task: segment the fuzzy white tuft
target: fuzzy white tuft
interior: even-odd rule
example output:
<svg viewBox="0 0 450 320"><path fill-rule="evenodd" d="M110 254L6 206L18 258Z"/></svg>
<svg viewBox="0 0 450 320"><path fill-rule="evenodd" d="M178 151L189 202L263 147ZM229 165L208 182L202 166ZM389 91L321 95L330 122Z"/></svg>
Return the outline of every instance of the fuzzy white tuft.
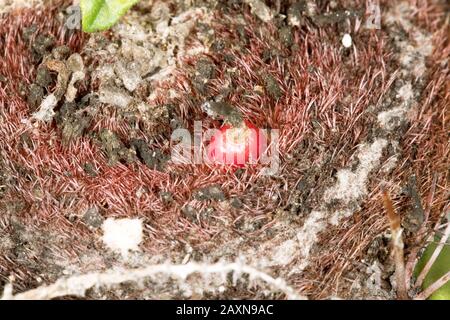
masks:
<svg viewBox="0 0 450 320"><path fill-rule="evenodd" d="M352 45L352 36L351 38L350 34L344 34L343 38L342 39L342 43L345 48L350 48Z"/></svg>
<svg viewBox="0 0 450 320"><path fill-rule="evenodd" d="M138 219L117 219L109 218L104 222L102 227L104 234L102 239L106 246L110 249L114 251L119 251L124 258L128 255L129 251L135 251L139 250L139 245L143 239L143 230L142 221Z"/></svg>

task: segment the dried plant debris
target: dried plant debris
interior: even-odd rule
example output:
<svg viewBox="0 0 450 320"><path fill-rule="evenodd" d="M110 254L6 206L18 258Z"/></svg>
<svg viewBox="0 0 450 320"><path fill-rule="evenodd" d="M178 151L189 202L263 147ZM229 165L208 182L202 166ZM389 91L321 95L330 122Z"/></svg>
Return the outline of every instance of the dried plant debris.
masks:
<svg viewBox="0 0 450 320"><path fill-rule="evenodd" d="M55 114L54 110L57 106L59 101L64 97L67 103L73 102L77 96L78 90L75 86L77 83L85 78L83 59L79 54L75 53L66 58L70 51L66 46L56 48L49 54L43 57L43 61L38 67L35 81L30 87L28 100L34 108L40 102L39 110L32 115L34 119L46 122L52 121ZM54 82L51 72L57 72L56 85ZM55 85L53 91L49 92L50 85ZM44 99L43 97L44 92L49 93ZM63 59L58 61L57 57Z"/></svg>
<svg viewBox="0 0 450 320"><path fill-rule="evenodd" d="M72 141L73 141L82 136L86 133L91 124L92 120L92 116L87 112L86 113L83 109L79 109L77 105L73 103L66 102L61 108L58 114L58 126L61 128L62 142L64 145L68 145Z"/></svg>
<svg viewBox="0 0 450 320"><path fill-rule="evenodd" d="M214 119L220 119L224 120L234 126L239 126L242 124L243 120L241 112L236 108L225 102L207 101L202 106L202 110L208 114L208 115Z"/></svg>
<svg viewBox="0 0 450 320"><path fill-rule="evenodd" d="M87 225L93 228L99 228L103 224L104 220L103 216L100 213L97 207L92 207L87 210L82 219Z"/></svg>
<svg viewBox="0 0 450 320"><path fill-rule="evenodd" d="M15 9L20 8L26 7L30 8L34 6L40 5L42 4L42 0L1 0L0 3L0 13L5 13Z"/></svg>
<svg viewBox="0 0 450 320"><path fill-rule="evenodd" d="M153 150L150 149L145 141L141 139L135 139L131 141L131 144L135 149L139 158L151 169L161 170L165 164L168 160L168 156L164 155L161 151L157 149Z"/></svg>
<svg viewBox="0 0 450 320"><path fill-rule="evenodd" d="M196 199L201 201L210 200L224 201L226 199L224 194L220 187L221 186L215 185L207 187L198 190L195 192L195 196L194 196Z"/></svg>
<svg viewBox="0 0 450 320"><path fill-rule="evenodd" d="M123 161L129 163L135 162L136 156L136 152L129 148L127 148L117 135L112 131L107 129L103 129L99 134L99 138L102 148L106 154L108 159L108 165L116 165L119 161Z"/></svg>

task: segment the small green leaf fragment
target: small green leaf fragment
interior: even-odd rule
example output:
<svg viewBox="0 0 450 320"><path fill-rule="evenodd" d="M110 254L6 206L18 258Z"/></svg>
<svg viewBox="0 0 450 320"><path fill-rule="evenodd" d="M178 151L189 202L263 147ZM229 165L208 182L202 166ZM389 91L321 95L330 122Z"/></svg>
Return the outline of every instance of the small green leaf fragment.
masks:
<svg viewBox="0 0 450 320"><path fill-rule="evenodd" d="M88 32L93 32L105 30L112 26L135 4L140 0L81 0L80 4L82 15L82 21L83 31Z"/></svg>
<svg viewBox="0 0 450 320"><path fill-rule="evenodd" d="M446 243L443 248L429 272L426 276L423 282L422 289L424 290L445 274L450 271L450 243ZM416 266L414 272L414 276L418 277L420 273L423 269L431 257L436 248L439 240L435 238L435 242L430 243L424 252L422 256ZM450 300L450 281L449 281L433 293L429 298L431 300Z"/></svg>

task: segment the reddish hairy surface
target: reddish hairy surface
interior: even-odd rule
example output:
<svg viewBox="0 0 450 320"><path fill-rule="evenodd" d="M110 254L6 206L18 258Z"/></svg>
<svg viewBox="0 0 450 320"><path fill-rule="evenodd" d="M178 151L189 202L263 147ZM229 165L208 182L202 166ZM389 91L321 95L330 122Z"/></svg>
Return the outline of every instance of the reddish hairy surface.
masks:
<svg viewBox="0 0 450 320"><path fill-rule="evenodd" d="M104 217L140 217L145 223L145 242L141 247L145 254L177 254L184 245L189 245L203 257L227 244L231 239L242 237L249 248L274 238L279 230L272 227L286 218L293 227L301 226L308 212L322 205L323 192L332 185L337 170L354 165L357 146L377 137L376 118L381 102L390 94L397 68L390 37L386 30L361 30L353 36L354 47L348 50L339 45L341 32L334 25L319 27L308 20L304 26L292 29L294 46L286 46L280 39L277 23L262 24L246 9L244 14L247 25L239 35L240 25L229 12L216 11L212 26L217 40L223 41L225 48L197 57L186 57L171 80L158 83L156 103L175 105L177 114L186 127L192 129L194 120L202 120L203 129L220 128L221 122L207 117L200 107L204 101L220 95L240 111L244 118L260 128L280 129L280 173L272 178L260 175L262 165L241 170L218 170L206 165L169 165L162 171L152 169L140 162L110 166L104 154L90 136L79 137L65 146L61 141L61 133L55 124L30 123L31 109L21 91L35 76L36 65L22 36L23 30L31 25L39 26L38 33L54 34L58 42L83 53L84 36L77 32L69 35L55 17L59 7L39 9L25 9L12 12L0 19L0 74L8 79L0 84L0 132L1 172L6 178L0 197L0 226L21 244L0 255L0 276L4 282L10 274L14 274L17 286L22 289L35 285L37 276L49 281L58 277L63 266L78 263L82 254L103 249L98 232L90 230L81 220L86 210L96 206ZM305 272L291 276L291 281L302 293L321 298L346 290L348 271L360 268L368 248L387 228L382 206L380 181L387 181L399 213L405 214L410 201L399 192L413 174L417 177L418 193L427 200L435 176L436 188L432 202L423 204L430 213L427 227L433 227L447 202L448 184L448 65L443 63L449 52L447 27L436 22L442 14L442 7L422 5L416 16L417 24L432 33L435 47L418 109L409 120L410 124L398 138L402 155L392 173L370 177L367 199L356 213L338 226L329 228L320 234L320 240L311 263ZM110 106L103 106L88 130L97 133L106 127L126 141L131 128ZM198 92L192 79L193 70L199 59L209 58L215 66L215 77L208 82L206 93ZM218 184L228 200L238 198L242 205L239 209L226 202L196 200L194 190ZM25 227L45 249L37 249L18 234ZM171 135L168 127L154 145L168 153L169 144L162 137ZM412 249L424 242L424 234L407 240ZM91 177L83 170L86 163L92 164L97 174ZM172 193L174 201L167 203L159 196L162 191ZM106 258L92 268L99 269L109 265ZM184 211L188 205L197 215L191 216ZM167 94L169 88L177 92L173 98ZM189 45L194 48L197 44L193 35ZM392 155L384 153L382 163ZM344 206L337 201L333 208Z"/></svg>

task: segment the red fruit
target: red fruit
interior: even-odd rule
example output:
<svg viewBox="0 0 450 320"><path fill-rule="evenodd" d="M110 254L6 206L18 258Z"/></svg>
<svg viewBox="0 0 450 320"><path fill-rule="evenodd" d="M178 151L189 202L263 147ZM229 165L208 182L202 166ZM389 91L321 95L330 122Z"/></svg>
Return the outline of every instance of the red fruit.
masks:
<svg viewBox="0 0 450 320"><path fill-rule="evenodd" d="M264 133L246 120L241 127L233 127L230 125L224 125L217 134L213 136L207 150L208 158L212 163L232 166L243 167L247 164L255 164L266 149L267 147L267 139Z"/></svg>

